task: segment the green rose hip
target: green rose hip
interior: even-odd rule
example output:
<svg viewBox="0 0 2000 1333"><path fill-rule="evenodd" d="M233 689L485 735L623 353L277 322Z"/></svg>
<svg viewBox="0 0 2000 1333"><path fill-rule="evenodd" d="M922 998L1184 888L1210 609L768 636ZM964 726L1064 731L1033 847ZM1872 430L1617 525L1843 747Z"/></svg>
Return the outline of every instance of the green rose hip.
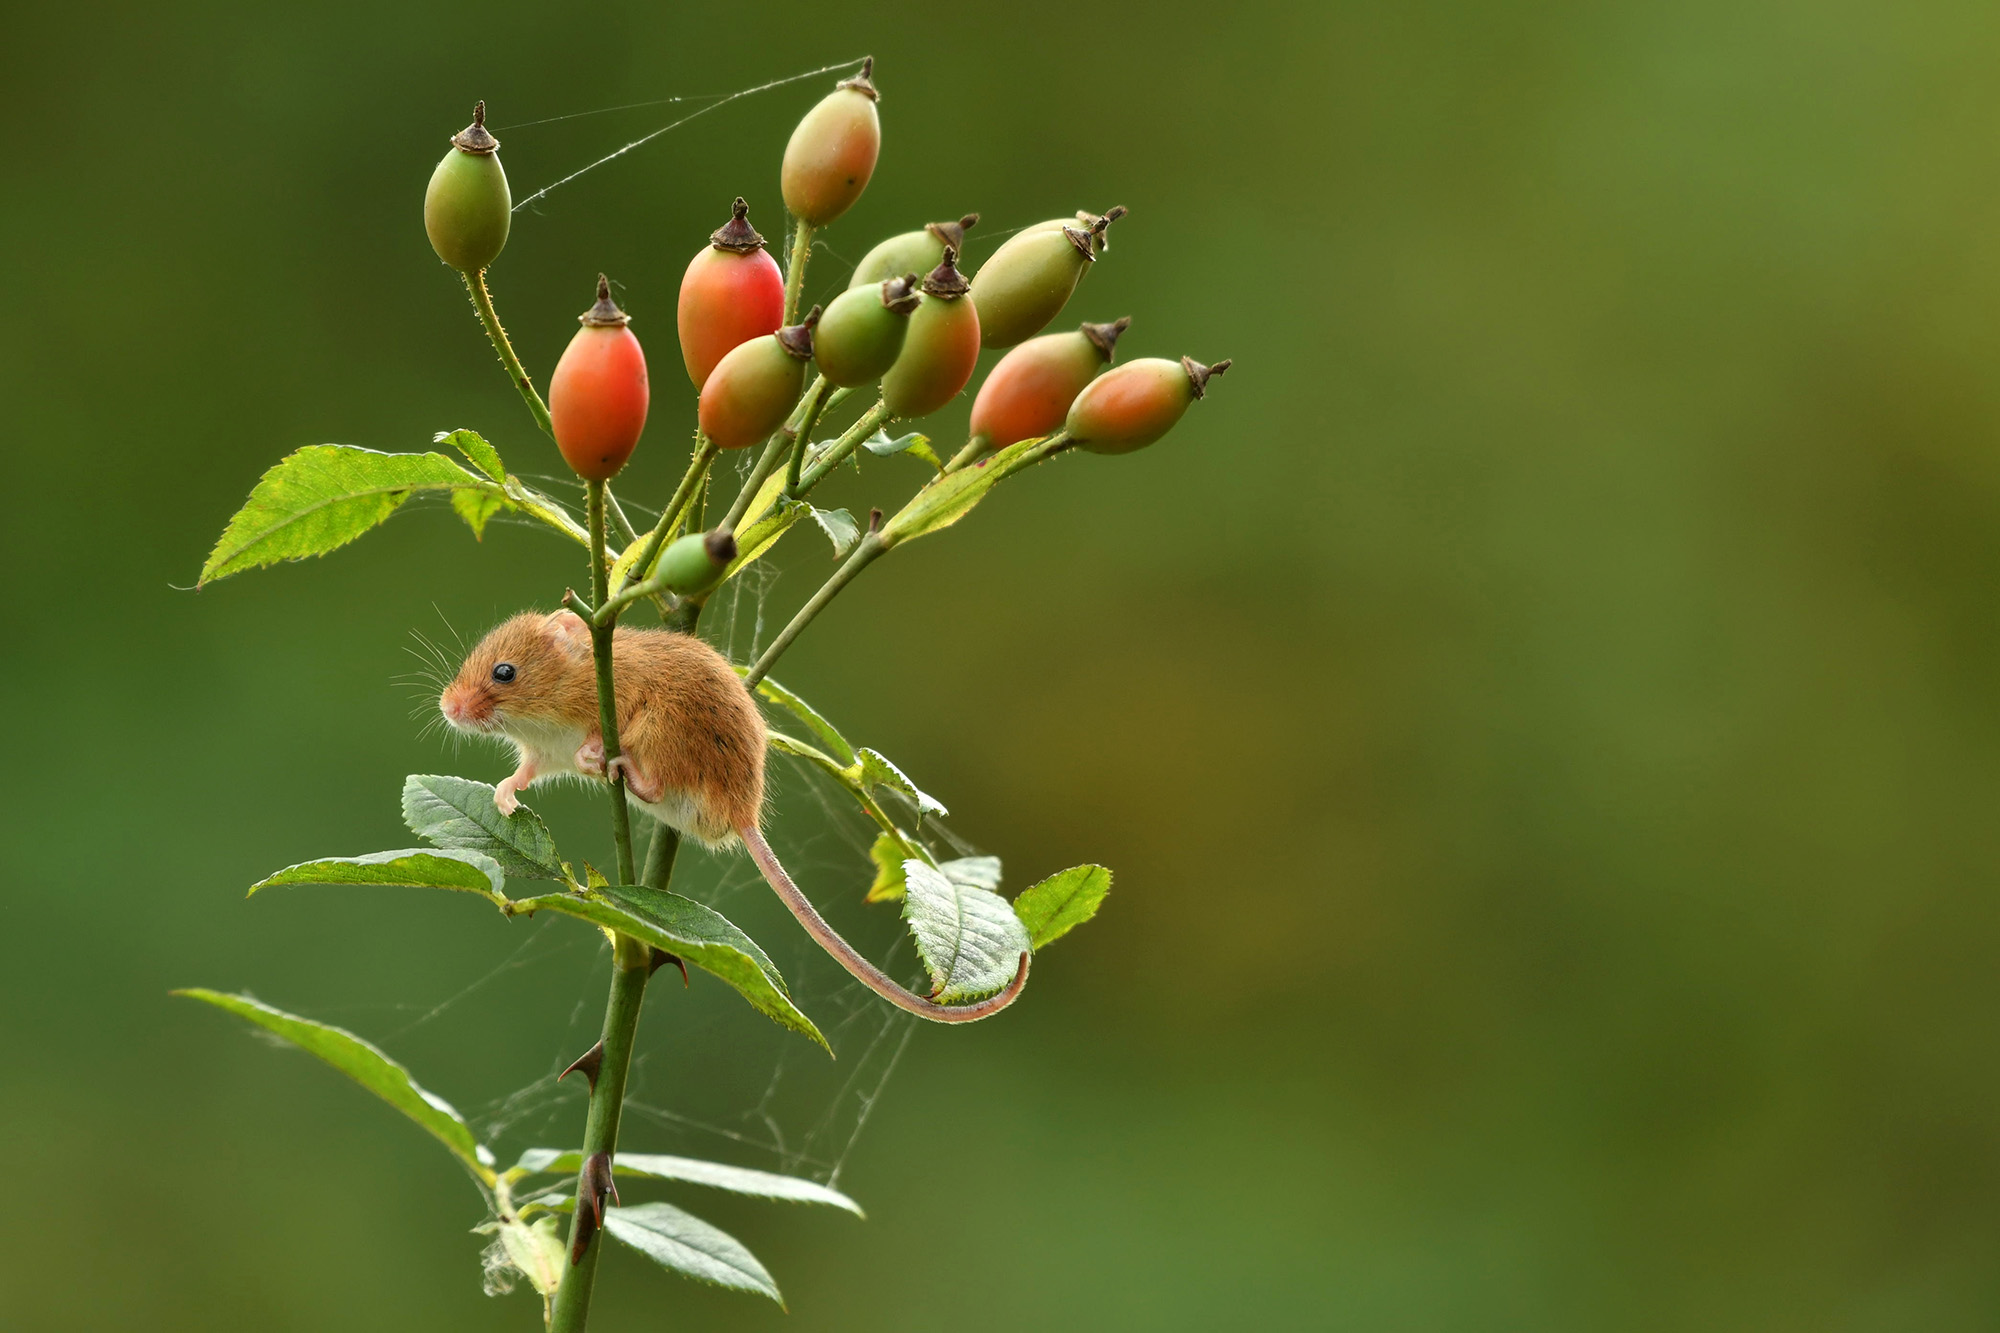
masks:
<svg viewBox="0 0 2000 1333"><path fill-rule="evenodd" d="M424 214L426 231L436 253L450 266L469 275L484 269L499 255L507 240L511 219L511 193L498 156L499 141L484 127L484 101L476 104L472 124L451 138L452 148L435 168L426 192Z"/></svg>
<svg viewBox="0 0 2000 1333"><path fill-rule="evenodd" d="M903 351L912 313L921 301L914 272L868 286L849 290L834 300L826 309L814 333L814 355L821 373L834 386L848 388L869 383L888 371Z"/></svg>
<svg viewBox="0 0 2000 1333"><path fill-rule="evenodd" d="M737 554L737 544L732 533L726 529L719 528L705 534L700 533L685 535L666 547L656 564L656 574L670 591L683 596L696 595L714 587Z"/></svg>
<svg viewBox="0 0 2000 1333"><path fill-rule="evenodd" d="M892 237L878 244L862 258L850 280L850 290L872 285L905 273L927 273L939 263L947 246L962 254L965 233L978 223L980 214L968 213L955 222L933 222L919 230Z"/></svg>
<svg viewBox="0 0 2000 1333"><path fill-rule="evenodd" d="M1029 227L1007 240L973 277L971 297L978 309L984 347L1008 348L1040 332L1061 312L1083 275L1105 248L1104 234L1109 225L1127 213L1123 207L1114 207L1088 225L1057 220Z"/></svg>

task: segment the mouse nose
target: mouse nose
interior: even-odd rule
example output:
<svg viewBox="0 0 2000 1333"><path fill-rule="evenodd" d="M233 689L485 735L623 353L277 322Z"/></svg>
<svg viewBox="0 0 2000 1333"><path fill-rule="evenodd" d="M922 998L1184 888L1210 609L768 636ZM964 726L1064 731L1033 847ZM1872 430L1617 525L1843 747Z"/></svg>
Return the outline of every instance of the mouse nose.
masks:
<svg viewBox="0 0 2000 1333"><path fill-rule="evenodd" d="M456 725L463 725L471 721L475 705L469 690L455 682L445 690L440 699L440 710L448 721Z"/></svg>
<svg viewBox="0 0 2000 1333"><path fill-rule="evenodd" d="M455 682L444 688L444 695L438 698L438 711L452 727L476 727L491 717L495 707L484 691L473 685L461 685Z"/></svg>

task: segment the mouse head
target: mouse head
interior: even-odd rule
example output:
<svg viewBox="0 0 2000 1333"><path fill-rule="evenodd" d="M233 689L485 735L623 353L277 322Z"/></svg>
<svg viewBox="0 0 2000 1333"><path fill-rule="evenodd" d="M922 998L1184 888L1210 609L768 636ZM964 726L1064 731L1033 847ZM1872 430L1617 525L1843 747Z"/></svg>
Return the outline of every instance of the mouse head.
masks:
<svg viewBox="0 0 2000 1333"><path fill-rule="evenodd" d="M514 616L494 628L470 652L438 702L444 718L453 728L467 733L512 735L522 726L579 723L586 726L596 719L595 681L589 628L578 615L566 610L548 613L529 612Z"/></svg>

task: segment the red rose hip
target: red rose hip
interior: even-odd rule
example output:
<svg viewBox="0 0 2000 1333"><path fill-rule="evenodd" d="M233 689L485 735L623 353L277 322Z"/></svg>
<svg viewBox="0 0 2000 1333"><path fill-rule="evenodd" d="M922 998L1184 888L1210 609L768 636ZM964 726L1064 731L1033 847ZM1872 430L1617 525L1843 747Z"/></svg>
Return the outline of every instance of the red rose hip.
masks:
<svg viewBox="0 0 2000 1333"><path fill-rule="evenodd" d="M764 239L747 220L747 203L738 196L731 220L712 234L709 245L690 261L680 288L677 316L681 349L688 374L698 393L721 359L735 347L754 338L774 333L783 324L784 282L776 262L764 248Z"/></svg>
<svg viewBox="0 0 2000 1333"><path fill-rule="evenodd" d="M1077 331L1035 337L1011 350L989 372L973 404L970 425L977 452L1006 447L1021 440L1049 435L1061 427L1075 398L1113 358L1116 341L1129 325L1129 317L1107 324L1085 324Z"/></svg>
<svg viewBox="0 0 2000 1333"><path fill-rule="evenodd" d="M1226 359L1208 367L1184 357L1177 362L1153 357L1128 363L1094 380L1078 395L1067 416L1065 429L1079 447L1092 452L1114 454L1133 451L1156 441L1175 425L1193 401L1204 396L1209 379L1224 373L1232 363Z"/></svg>
<svg viewBox="0 0 2000 1333"><path fill-rule="evenodd" d="M630 320L611 299L607 278L600 274L596 304L578 319L582 326L564 352L550 380L548 407L558 447L573 470L585 480L604 481L615 475L627 461L643 429L650 400L644 351L627 326Z"/></svg>

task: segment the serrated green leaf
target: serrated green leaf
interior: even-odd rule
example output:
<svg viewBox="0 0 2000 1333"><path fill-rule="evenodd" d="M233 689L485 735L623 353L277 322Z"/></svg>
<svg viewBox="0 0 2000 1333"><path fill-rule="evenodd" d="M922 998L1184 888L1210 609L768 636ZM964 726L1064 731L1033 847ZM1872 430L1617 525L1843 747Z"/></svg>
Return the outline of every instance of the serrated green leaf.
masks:
<svg viewBox="0 0 2000 1333"><path fill-rule="evenodd" d="M248 569L324 554L351 541L384 521L415 492L470 490L498 492L494 483L470 472L441 453L393 454L341 445L315 445L297 450L264 473L244 505L232 518L199 574L198 586Z"/></svg>
<svg viewBox="0 0 2000 1333"><path fill-rule="evenodd" d="M950 880L966 887L994 891L998 889L1002 878L1002 864L1000 858L988 855L956 858L938 863L938 869Z"/></svg>
<svg viewBox="0 0 2000 1333"><path fill-rule="evenodd" d="M488 520L502 509L509 507L509 503L504 496L496 492L460 488L451 492L451 507L468 524L477 540L483 540L483 531Z"/></svg>
<svg viewBox="0 0 2000 1333"><path fill-rule="evenodd" d="M406 779L401 798L403 817L413 832L442 848L480 852L493 858L510 877L567 882L551 833L537 813L522 805L511 815L503 815L494 803L495 789L492 785L450 775L409 775Z"/></svg>
<svg viewBox="0 0 2000 1333"><path fill-rule="evenodd" d="M812 516L830 541L836 560L844 558L860 540L860 529L853 515L845 509L825 510L811 507Z"/></svg>
<svg viewBox="0 0 2000 1333"><path fill-rule="evenodd" d="M771 1275L747 1248L729 1234L700 1219L664 1203L655 1202L629 1207L607 1207L603 1226L608 1233L667 1268L705 1283L762 1294L783 1306L783 1298Z"/></svg>
<svg viewBox="0 0 2000 1333"><path fill-rule="evenodd" d="M703 904L677 894L644 886L612 886L594 894L556 893L514 901L512 913L552 910L639 938L717 976L739 991L752 1006L783 1026L806 1035L831 1052L831 1048L815 1025L792 1003L784 979L759 946L731 922Z"/></svg>
<svg viewBox="0 0 2000 1333"><path fill-rule="evenodd" d="M346 1030L281 1011L248 995L228 994L202 988L189 988L171 992L232 1012L314 1055L387 1102L436 1137L479 1178L491 1185L495 1176L462 1117L450 1104L419 1086L404 1067L370 1043Z"/></svg>
<svg viewBox="0 0 2000 1333"><path fill-rule="evenodd" d="M252 885L249 895L268 887L300 885L352 885L426 887L474 892L505 903L503 868L492 858L474 850L435 850L419 848L380 852L356 857L324 858L287 867Z"/></svg>
<svg viewBox="0 0 2000 1333"><path fill-rule="evenodd" d="M833 751L835 757L843 764L852 764L856 757L854 748L827 719L798 696L767 676L757 685L757 694L789 711L800 720ZM740 666L735 668L739 674L747 674L748 667Z"/></svg>
<svg viewBox="0 0 2000 1333"><path fill-rule="evenodd" d="M906 896L903 913L938 992L934 998L947 1004L979 999L1000 992L1015 978L1021 955L1031 949L1028 932L1007 901L991 891L956 883L934 868L914 858L904 862Z"/></svg>
<svg viewBox="0 0 2000 1333"><path fill-rule="evenodd" d="M887 787L900 793L912 801L922 813L942 816L949 813L943 804L919 789L897 766L873 749L863 747L856 753L862 767L861 779L866 785Z"/></svg>
<svg viewBox="0 0 2000 1333"><path fill-rule="evenodd" d="M619 1152L614 1159L615 1173L688 1183L771 1200L825 1204L865 1217L862 1208L847 1195L810 1179L779 1174L678 1156ZM537 1147L524 1151L515 1168L529 1174L550 1173L569 1175L581 1170L582 1153Z"/></svg>
<svg viewBox="0 0 2000 1333"><path fill-rule="evenodd" d="M461 428L450 432L440 432L433 438L435 444L449 444L457 449L480 471L496 482L504 482L506 477L505 467L496 449L475 431Z"/></svg>
<svg viewBox="0 0 2000 1333"><path fill-rule="evenodd" d="M981 461L931 480L884 525L881 535L888 546L945 529L963 518L1003 479L1050 456L1051 443L1061 443L1055 436L1020 441L993 454Z"/></svg>
<svg viewBox="0 0 2000 1333"><path fill-rule="evenodd" d="M1015 899L1013 910L1023 923L1033 947L1039 950L1094 916L1110 889L1111 873L1107 868L1095 865L1083 865L1064 870L1025 890Z"/></svg>
<svg viewBox="0 0 2000 1333"><path fill-rule="evenodd" d="M905 845L893 835L885 831L878 835L870 850L870 857L876 868L875 875L864 900L871 903L900 900L905 894L904 860L910 857Z"/></svg>

